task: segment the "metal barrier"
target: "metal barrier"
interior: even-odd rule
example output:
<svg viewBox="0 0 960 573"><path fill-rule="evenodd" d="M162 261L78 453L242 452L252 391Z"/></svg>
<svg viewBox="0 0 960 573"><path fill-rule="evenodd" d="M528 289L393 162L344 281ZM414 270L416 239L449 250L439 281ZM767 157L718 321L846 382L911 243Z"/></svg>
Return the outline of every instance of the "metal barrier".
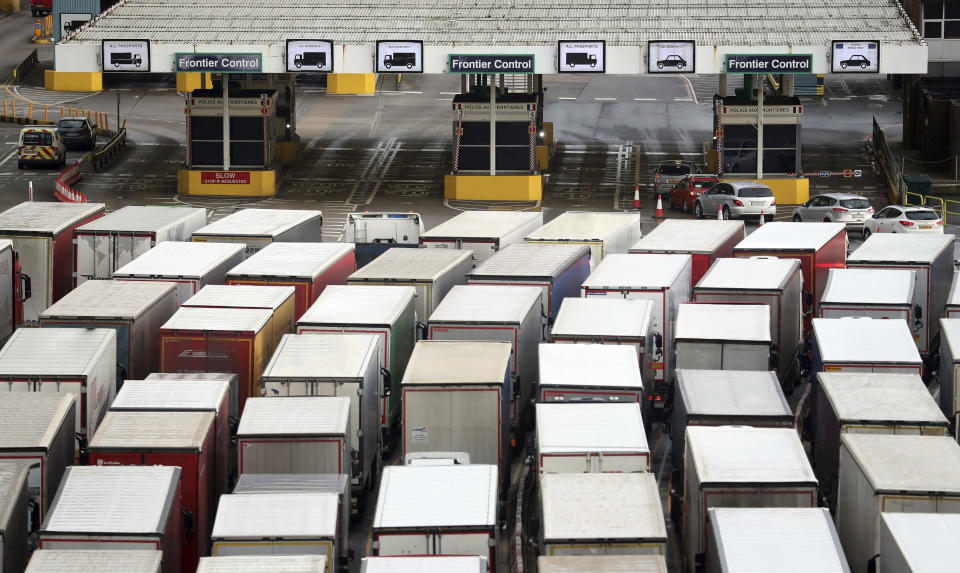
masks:
<svg viewBox="0 0 960 573"><path fill-rule="evenodd" d="M33 49L31 53L17 64L12 73L11 81L17 85L22 85L23 77L35 68L38 63L38 54L36 49Z"/></svg>
<svg viewBox="0 0 960 573"><path fill-rule="evenodd" d="M77 181L80 177L79 162L74 162L74 164L63 170L56 180L55 191L55 195L58 200L62 202L75 203L86 203L87 199L84 194L71 188L70 185Z"/></svg>
<svg viewBox="0 0 960 573"><path fill-rule="evenodd" d="M121 148L125 146L126 138L126 132L125 128L121 128L99 151L94 152L89 155L89 160L95 171L100 171Z"/></svg>
<svg viewBox="0 0 960 573"><path fill-rule="evenodd" d="M906 192L903 205L922 206L929 207L939 212L944 224L960 224L960 200L950 199L932 195L923 195L911 192ZM952 220L951 216L955 217Z"/></svg>
<svg viewBox="0 0 960 573"><path fill-rule="evenodd" d="M904 180L901 166L890 149L884 134L874 116L873 119L873 130L871 143L881 169L887 180L890 193L889 197L892 203L898 204L904 201L907 193L907 187Z"/></svg>

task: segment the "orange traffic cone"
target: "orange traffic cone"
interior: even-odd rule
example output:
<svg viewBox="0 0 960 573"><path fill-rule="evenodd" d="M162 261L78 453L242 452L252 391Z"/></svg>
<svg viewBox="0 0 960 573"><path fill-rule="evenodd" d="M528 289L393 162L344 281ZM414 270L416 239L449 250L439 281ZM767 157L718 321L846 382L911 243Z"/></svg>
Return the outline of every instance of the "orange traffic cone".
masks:
<svg viewBox="0 0 960 573"><path fill-rule="evenodd" d="M723 220L724 218L723 213L722 206L719 206L718 208L717 219L719 220Z"/></svg>
<svg viewBox="0 0 960 573"><path fill-rule="evenodd" d="M653 216L655 218L661 219L665 216L663 214L662 199L659 194L657 200L656 210Z"/></svg>
<svg viewBox="0 0 960 573"><path fill-rule="evenodd" d="M763 226L765 222L765 217L763 209L761 209L761 212L758 226Z"/></svg>
<svg viewBox="0 0 960 573"><path fill-rule="evenodd" d="M636 209L640 209L639 187L638 183L635 187L635 191L633 199L633 208Z"/></svg>

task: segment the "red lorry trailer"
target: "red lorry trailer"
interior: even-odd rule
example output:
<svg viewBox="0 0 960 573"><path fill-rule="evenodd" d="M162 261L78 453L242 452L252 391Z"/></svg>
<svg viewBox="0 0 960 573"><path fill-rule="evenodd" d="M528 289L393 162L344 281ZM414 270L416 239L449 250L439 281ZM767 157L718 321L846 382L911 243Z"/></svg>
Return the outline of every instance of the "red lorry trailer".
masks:
<svg viewBox="0 0 960 573"><path fill-rule="evenodd" d="M660 253L665 254L688 254L692 256L691 288L695 286L710 267L717 259L732 257L734 247L742 241L746 235L743 221L727 220L708 222L697 220L670 219L662 221L659 225L638 241L630 248L629 253L634 254Z"/></svg>

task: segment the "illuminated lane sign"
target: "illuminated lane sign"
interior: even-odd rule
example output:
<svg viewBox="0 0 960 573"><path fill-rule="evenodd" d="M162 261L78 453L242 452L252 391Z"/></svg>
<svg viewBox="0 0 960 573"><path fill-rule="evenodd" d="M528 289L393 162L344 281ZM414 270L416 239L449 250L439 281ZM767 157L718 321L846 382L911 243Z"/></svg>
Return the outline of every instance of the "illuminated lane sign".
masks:
<svg viewBox="0 0 960 573"><path fill-rule="evenodd" d="M727 54L725 58L725 73L760 74L776 73L783 74L800 74L812 72L812 54L787 54L777 55L755 54Z"/></svg>
<svg viewBox="0 0 960 573"><path fill-rule="evenodd" d="M880 57L879 42L875 41L833 41L831 53L831 73L879 73L879 61Z"/></svg>
<svg viewBox="0 0 960 573"><path fill-rule="evenodd" d="M175 72L217 72L248 73L261 71L261 54L255 53L176 53L175 58Z"/></svg>
<svg viewBox="0 0 960 573"><path fill-rule="evenodd" d="M534 74L534 55L464 55L450 54L448 69L450 73L495 73L528 74Z"/></svg>

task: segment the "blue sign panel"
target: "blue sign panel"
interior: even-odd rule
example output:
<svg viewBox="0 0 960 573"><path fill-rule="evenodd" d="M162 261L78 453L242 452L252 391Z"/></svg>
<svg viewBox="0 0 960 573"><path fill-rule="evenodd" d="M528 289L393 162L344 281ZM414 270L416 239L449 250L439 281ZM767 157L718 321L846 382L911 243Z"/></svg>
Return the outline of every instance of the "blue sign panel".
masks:
<svg viewBox="0 0 960 573"><path fill-rule="evenodd" d="M489 74L507 73L512 74L534 74L534 55L478 55L470 54L464 55L450 54L448 70L451 73L466 73Z"/></svg>

